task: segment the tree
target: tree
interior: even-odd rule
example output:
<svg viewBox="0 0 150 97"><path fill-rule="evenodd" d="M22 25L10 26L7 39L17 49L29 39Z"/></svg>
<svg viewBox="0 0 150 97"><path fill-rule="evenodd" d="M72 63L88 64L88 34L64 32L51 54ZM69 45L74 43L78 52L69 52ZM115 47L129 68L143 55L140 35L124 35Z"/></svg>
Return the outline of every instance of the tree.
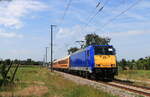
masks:
<svg viewBox="0 0 150 97"><path fill-rule="evenodd" d="M122 59L120 63L120 65L123 69L124 71L126 69L127 63L126 59Z"/></svg>
<svg viewBox="0 0 150 97"><path fill-rule="evenodd" d="M85 41L86 43L80 47L85 48L90 45L108 45L109 44L111 39L107 37L104 38L99 36L98 35L94 33L95 34L87 34L85 37ZM68 54L70 54L75 52L80 49L76 47L72 47L68 49Z"/></svg>
<svg viewBox="0 0 150 97"><path fill-rule="evenodd" d="M111 39L107 37L104 38L99 36L100 35L98 35L94 33L95 34L87 34L85 37L85 44L84 44L80 47L85 48L90 45L108 45L109 44ZM70 47L72 48L68 49L68 54L70 54L80 49L76 47Z"/></svg>
<svg viewBox="0 0 150 97"><path fill-rule="evenodd" d="M26 65L32 65L32 59L29 58L28 60L27 58Z"/></svg>
<svg viewBox="0 0 150 97"><path fill-rule="evenodd" d="M69 55L79 50L79 48L75 47L70 47L72 48L68 49L68 55Z"/></svg>
<svg viewBox="0 0 150 97"><path fill-rule="evenodd" d="M16 59L12 62L15 64L19 64L19 60Z"/></svg>
<svg viewBox="0 0 150 97"><path fill-rule="evenodd" d="M94 33L95 34L88 34L85 36L85 40L86 42L85 47L89 46L90 45L108 45L109 44L111 39L107 37L105 38L101 37Z"/></svg>
<svg viewBox="0 0 150 97"><path fill-rule="evenodd" d="M150 57L147 58L147 62L146 69L149 70L150 70Z"/></svg>
<svg viewBox="0 0 150 97"><path fill-rule="evenodd" d="M10 65L11 61L10 59L6 59L4 62L4 65Z"/></svg>

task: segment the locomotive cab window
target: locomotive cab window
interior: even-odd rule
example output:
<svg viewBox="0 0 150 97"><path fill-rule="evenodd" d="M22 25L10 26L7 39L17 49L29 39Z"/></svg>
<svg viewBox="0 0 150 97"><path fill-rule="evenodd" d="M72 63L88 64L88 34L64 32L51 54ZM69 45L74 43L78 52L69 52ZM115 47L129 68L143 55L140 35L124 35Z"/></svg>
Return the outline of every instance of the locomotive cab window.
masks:
<svg viewBox="0 0 150 97"><path fill-rule="evenodd" d="M111 46L96 46L94 47L95 55L115 55L115 49Z"/></svg>
<svg viewBox="0 0 150 97"><path fill-rule="evenodd" d="M106 47L105 49L104 47L105 55L115 55L115 49L112 47Z"/></svg>
<svg viewBox="0 0 150 97"><path fill-rule="evenodd" d="M103 47L99 46L96 46L94 47L95 55L103 55L104 53Z"/></svg>

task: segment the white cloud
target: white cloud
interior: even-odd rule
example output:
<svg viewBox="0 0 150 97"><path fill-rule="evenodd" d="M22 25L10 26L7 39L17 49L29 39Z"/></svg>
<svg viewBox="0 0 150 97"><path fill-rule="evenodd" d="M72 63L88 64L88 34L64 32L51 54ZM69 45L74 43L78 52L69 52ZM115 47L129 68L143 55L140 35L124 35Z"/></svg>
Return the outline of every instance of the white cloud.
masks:
<svg viewBox="0 0 150 97"><path fill-rule="evenodd" d="M31 58L35 60L41 60L41 57L38 56L43 56L38 54L40 53L36 53L40 51L38 50L39 51L29 49L28 47L28 49L26 48L27 49L21 48L11 48L11 50L6 50L8 51L4 54L7 54L6 58L17 59L24 59Z"/></svg>
<svg viewBox="0 0 150 97"><path fill-rule="evenodd" d="M22 23L19 19L15 18L10 18L12 17L7 18L3 17L0 17L0 24L5 26L6 27L11 27L18 28L22 27Z"/></svg>
<svg viewBox="0 0 150 97"><path fill-rule="evenodd" d="M95 31L96 27L91 26L87 26L86 28L83 26L79 25L75 25L75 26L67 28L60 28L57 34L56 33L56 38L72 38L73 37L75 39L79 39L85 35L85 34L89 33L93 33Z"/></svg>
<svg viewBox="0 0 150 97"><path fill-rule="evenodd" d="M140 3L138 8L142 9L141 8L145 9L146 8L150 8L149 4L150 6L150 1L148 0L141 0L143 1Z"/></svg>
<svg viewBox="0 0 150 97"><path fill-rule="evenodd" d="M11 32L4 32L0 30L0 38L22 38L23 36L23 35Z"/></svg>
<svg viewBox="0 0 150 97"><path fill-rule="evenodd" d="M13 55L20 55L18 54L24 55L32 53L32 51L24 49L13 49L8 52L11 53Z"/></svg>
<svg viewBox="0 0 150 97"><path fill-rule="evenodd" d="M123 36L136 35L146 34L149 33L150 35L150 29L149 31L145 30L129 30L131 31L121 32L114 32L110 33L111 35L116 36Z"/></svg>
<svg viewBox="0 0 150 97"><path fill-rule="evenodd" d="M76 46L80 47L80 45L74 41L83 40L84 40L84 36L89 33L93 33L93 32L95 29L95 27L89 26L86 28L82 26L78 25L74 25L76 26L64 28L60 28L58 32L56 33L56 37L53 39L55 39L54 42L55 43L54 50L55 58L59 58L64 57L67 53L67 49L71 47Z"/></svg>
<svg viewBox="0 0 150 97"><path fill-rule="evenodd" d="M139 20L145 20L146 18L142 15L137 13L129 12L127 13L129 14L126 14L128 18L131 18Z"/></svg>
<svg viewBox="0 0 150 97"><path fill-rule="evenodd" d="M6 27L9 27L18 28L22 27L23 24L21 18L25 16L26 16L33 11L38 11L46 9L48 7L45 4L36 0L12 0L11 2L3 1L0 3L0 25L2 25Z"/></svg>

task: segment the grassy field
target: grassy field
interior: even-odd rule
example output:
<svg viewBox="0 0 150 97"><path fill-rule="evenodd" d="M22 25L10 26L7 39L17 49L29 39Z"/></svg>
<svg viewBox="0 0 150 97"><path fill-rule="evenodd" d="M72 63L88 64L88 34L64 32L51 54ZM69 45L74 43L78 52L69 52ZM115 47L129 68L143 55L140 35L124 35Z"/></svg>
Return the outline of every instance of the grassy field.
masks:
<svg viewBox="0 0 150 97"><path fill-rule="evenodd" d="M100 90L95 89L91 87L83 85L78 85L75 83L65 79L58 74L53 72L52 74L48 69L35 66L23 66L21 67L20 67L17 73L16 78L15 85L11 85L6 87L2 87L0 90L0 96L6 97L6 96L25 97L38 97L36 96L43 97L113 97L112 95L104 92Z"/></svg>
<svg viewBox="0 0 150 97"><path fill-rule="evenodd" d="M119 75L115 77L118 78L120 78L128 80L135 80L140 82L136 82L133 84L136 84L150 87L150 84L148 84L146 83L149 82L150 83L150 70L123 70L125 71L121 71L117 74Z"/></svg>

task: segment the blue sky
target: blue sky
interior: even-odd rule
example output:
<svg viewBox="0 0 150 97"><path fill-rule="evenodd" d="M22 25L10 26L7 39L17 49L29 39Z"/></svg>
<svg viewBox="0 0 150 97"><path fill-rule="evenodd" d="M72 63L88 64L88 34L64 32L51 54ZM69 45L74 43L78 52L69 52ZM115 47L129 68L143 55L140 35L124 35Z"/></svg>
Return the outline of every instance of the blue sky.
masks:
<svg viewBox="0 0 150 97"><path fill-rule="evenodd" d="M63 57L67 55L67 48L74 46L80 46L74 41L79 40L83 40L86 34L95 32L97 34L104 37L108 37L112 38L111 43L116 48L117 52L117 56L119 60L123 58L132 59L137 59L141 57L145 57L150 55L150 44L149 46L150 38L150 26L149 28L150 22L150 0L142 0L131 9L124 14L120 16L110 23L104 27L103 26L104 24L137 1L138 0L76 0L72 0L70 7L66 14L63 22L61 21L64 11L69 0L12 0L11 2L7 2L7 0L3 0L0 4L0 42L1 46L0 51L0 58L22 59L31 58L35 60L42 60L45 53L45 47L50 45L50 25L54 24L58 26L54 29L54 54L55 58L59 58ZM106 1L108 2L102 11L91 21L89 25L85 29L85 25L88 21L88 17L92 16L101 7L103 6ZM99 8L96 8L95 8L98 2L99 1L101 2ZM50 53L48 50L48 57L50 60Z"/></svg>

